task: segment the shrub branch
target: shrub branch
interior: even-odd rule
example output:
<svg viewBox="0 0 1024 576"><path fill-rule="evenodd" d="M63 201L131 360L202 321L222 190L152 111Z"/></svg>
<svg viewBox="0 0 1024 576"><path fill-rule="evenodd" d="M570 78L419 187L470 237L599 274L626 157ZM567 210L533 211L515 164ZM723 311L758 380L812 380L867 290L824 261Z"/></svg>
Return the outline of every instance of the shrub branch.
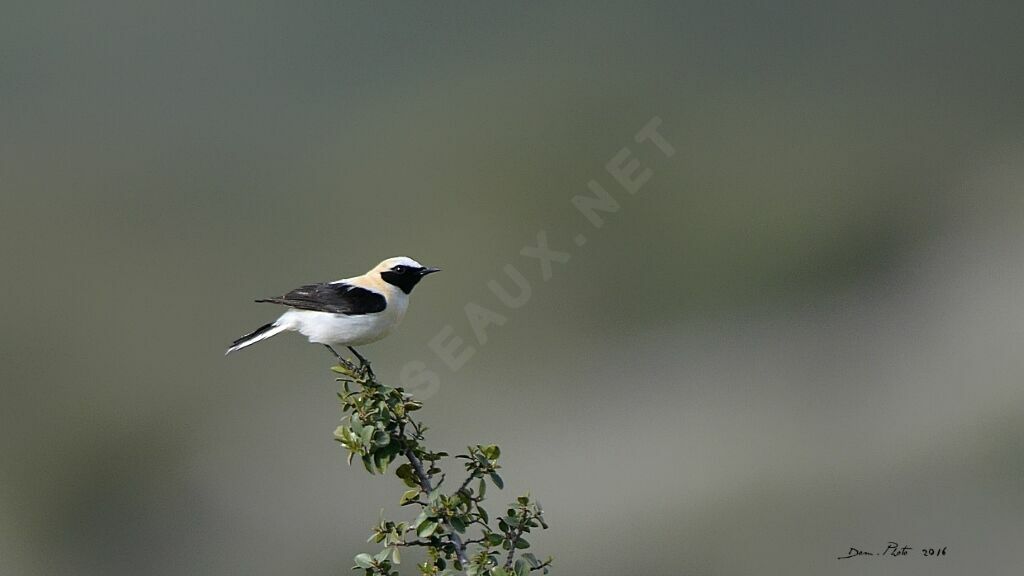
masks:
<svg viewBox="0 0 1024 576"><path fill-rule="evenodd" d="M488 484L502 490L504 482L499 474L500 449L495 445L472 445L454 458L462 461L467 476L451 494L440 490L446 477L438 465L449 454L426 449L424 433L428 429L409 415L423 405L402 389L382 385L366 363L360 367L340 359L333 370L340 375L342 420L334 435L347 451L350 464L357 456L370 474L385 474L395 460L406 460L393 471L409 488L400 498L400 505L419 507L419 515L411 522L395 522L382 517L368 540L383 545L377 554L364 553L356 555L354 569L363 571L366 576L399 576L400 548L418 547L426 549L427 559L416 566L422 576L521 576L537 571L547 575L552 558L541 561L527 550L531 546L525 537L535 528L547 529L541 506L528 495L520 496L506 508L506 514L492 519L483 505Z"/></svg>

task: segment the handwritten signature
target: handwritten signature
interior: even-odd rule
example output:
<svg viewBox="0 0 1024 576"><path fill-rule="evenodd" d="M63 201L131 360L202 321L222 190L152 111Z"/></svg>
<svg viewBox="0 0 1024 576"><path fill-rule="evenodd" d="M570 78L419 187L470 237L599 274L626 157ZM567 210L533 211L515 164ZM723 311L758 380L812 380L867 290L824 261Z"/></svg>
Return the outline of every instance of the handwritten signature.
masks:
<svg viewBox="0 0 1024 576"><path fill-rule="evenodd" d="M906 557L912 555L918 555L913 553L914 548L907 545L902 545L893 541L889 541L886 547L882 552L876 553L854 547L850 547L848 553L844 556L839 556L837 559L841 560L850 558L868 556L889 557ZM930 557L946 556L948 547L944 546L940 548L922 548L918 550L921 556Z"/></svg>

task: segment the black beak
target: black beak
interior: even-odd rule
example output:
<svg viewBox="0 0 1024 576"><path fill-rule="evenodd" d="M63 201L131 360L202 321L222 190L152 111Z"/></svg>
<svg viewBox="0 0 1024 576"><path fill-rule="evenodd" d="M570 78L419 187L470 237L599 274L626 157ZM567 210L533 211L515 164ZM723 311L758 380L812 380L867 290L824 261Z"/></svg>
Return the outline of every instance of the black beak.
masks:
<svg viewBox="0 0 1024 576"><path fill-rule="evenodd" d="M441 271L441 269L437 268L425 267L427 268L421 268L419 272L420 276L424 276Z"/></svg>

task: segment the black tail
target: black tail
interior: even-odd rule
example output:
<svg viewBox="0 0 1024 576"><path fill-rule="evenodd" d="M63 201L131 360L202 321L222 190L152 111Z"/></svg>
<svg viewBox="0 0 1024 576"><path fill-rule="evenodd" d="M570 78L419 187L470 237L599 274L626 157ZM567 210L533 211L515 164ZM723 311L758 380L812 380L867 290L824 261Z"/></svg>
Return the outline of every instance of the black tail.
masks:
<svg viewBox="0 0 1024 576"><path fill-rule="evenodd" d="M264 339L272 336L282 329L274 323L269 323L262 326L254 331L235 340L227 350L225 354L228 354L232 352Z"/></svg>

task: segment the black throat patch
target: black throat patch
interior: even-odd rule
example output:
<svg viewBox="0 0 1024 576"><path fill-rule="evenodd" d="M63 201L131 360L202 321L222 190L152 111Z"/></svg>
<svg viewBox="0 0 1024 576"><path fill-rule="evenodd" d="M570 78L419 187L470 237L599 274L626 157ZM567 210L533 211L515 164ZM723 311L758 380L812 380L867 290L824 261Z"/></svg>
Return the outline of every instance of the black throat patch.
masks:
<svg viewBox="0 0 1024 576"><path fill-rule="evenodd" d="M402 290L405 294L410 294L414 287L419 283L423 276L416 270L408 270L403 273L397 273L390 270L381 272L381 277L384 281L397 287Z"/></svg>

